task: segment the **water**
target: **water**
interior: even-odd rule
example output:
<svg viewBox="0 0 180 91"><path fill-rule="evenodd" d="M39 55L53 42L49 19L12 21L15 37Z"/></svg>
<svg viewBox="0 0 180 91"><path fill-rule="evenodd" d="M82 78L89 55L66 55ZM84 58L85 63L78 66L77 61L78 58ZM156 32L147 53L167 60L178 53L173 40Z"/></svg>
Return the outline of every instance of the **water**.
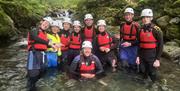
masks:
<svg viewBox="0 0 180 91"><path fill-rule="evenodd" d="M107 72L107 76L106 76L101 79L99 79L108 84L107 85L107 86L100 83L99 80L83 81L85 82L73 81L75 86L69 87L66 84L69 79L66 75L66 74L59 72L55 70L47 71L50 72L54 71L54 74L52 75L47 74L41 79L37 82L38 91L179 91L180 87L179 85L180 83L180 66L175 64L170 61L166 59L162 58L162 64L160 69L159 69L161 74L160 77L161 77L161 81L159 83L158 88L152 88L143 83L142 84L142 80L138 75L132 74L127 74L126 72L120 71L116 73ZM18 47L16 42L15 45L7 46L9 47L0 48L0 91L25 91L27 90L26 85L27 81L26 74L26 62L27 52L24 48L20 48L18 44Z"/></svg>

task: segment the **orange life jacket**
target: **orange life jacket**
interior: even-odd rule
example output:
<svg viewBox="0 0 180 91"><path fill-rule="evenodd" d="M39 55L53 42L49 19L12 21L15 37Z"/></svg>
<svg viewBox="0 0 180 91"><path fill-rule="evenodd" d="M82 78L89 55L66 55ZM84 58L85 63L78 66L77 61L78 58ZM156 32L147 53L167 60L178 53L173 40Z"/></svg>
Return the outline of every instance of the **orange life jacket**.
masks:
<svg viewBox="0 0 180 91"><path fill-rule="evenodd" d="M86 27L85 26L84 32L85 40L93 42L91 41L93 41L93 37L95 37L94 34L95 36L95 32L93 27L89 29Z"/></svg>
<svg viewBox="0 0 180 91"><path fill-rule="evenodd" d="M101 47L110 48L112 45L112 39L108 33L106 31L106 34L104 36L100 34L99 33L97 37L98 43L98 45Z"/></svg>
<svg viewBox="0 0 180 91"><path fill-rule="evenodd" d="M84 61L82 61L80 65L80 72L81 74L86 73L95 74L95 62L93 61L91 61L91 63L88 67Z"/></svg>
<svg viewBox="0 0 180 91"><path fill-rule="evenodd" d="M78 36L74 36L74 33L72 33L71 38L71 42L69 47L73 49L80 49L81 48L81 44L82 40L81 39L81 35L79 33Z"/></svg>
<svg viewBox="0 0 180 91"><path fill-rule="evenodd" d="M34 49L41 50L45 50L43 51L47 50L47 45L46 44L36 43L36 41L35 41L30 38L30 34L28 32L28 50L33 47ZM37 31L38 31L38 35L37 36L41 39L47 41L48 41L48 39L46 33L42 31L34 30Z"/></svg>
<svg viewBox="0 0 180 91"><path fill-rule="evenodd" d="M129 25L125 23L123 24L121 29L120 30L121 35L123 40L128 41L132 41L136 40L136 35L138 27L138 23L132 22L133 23Z"/></svg>
<svg viewBox="0 0 180 91"><path fill-rule="evenodd" d="M66 36L63 34L60 35L61 41L61 43L65 45L61 47L62 52L63 51L67 51L69 49L70 37L71 36Z"/></svg>
<svg viewBox="0 0 180 91"><path fill-rule="evenodd" d="M154 30L149 31L144 31L144 30L143 28L140 32L140 48L151 49L152 48L156 48L157 44L156 46L157 41L153 34L153 32L152 31Z"/></svg>

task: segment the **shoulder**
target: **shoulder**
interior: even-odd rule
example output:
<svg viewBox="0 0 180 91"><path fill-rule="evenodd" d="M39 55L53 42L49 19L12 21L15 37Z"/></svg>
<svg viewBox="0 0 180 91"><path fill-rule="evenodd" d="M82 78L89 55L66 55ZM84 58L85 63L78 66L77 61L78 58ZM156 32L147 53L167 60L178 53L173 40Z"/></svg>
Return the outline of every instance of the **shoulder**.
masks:
<svg viewBox="0 0 180 91"><path fill-rule="evenodd" d="M76 56L73 60L73 63L78 63L80 60L80 55Z"/></svg>
<svg viewBox="0 0 180 91"><path fill-rule="evenodd" d="M100 59L95 55L93 54L92 56L95 60L96 61Z"/></svg>
<svg viewBox="0 0 180 91"><path fill-rule="evenodd" d="M161 33L162 33L162 31L160 27L154 24L153 23L153 28L156 32Z"/></svg>

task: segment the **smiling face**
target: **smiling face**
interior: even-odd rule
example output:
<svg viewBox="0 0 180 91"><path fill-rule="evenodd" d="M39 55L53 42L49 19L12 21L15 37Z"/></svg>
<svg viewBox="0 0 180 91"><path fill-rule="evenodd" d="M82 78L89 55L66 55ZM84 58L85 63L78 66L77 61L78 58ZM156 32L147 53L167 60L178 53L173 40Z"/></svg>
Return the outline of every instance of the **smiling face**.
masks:
<svg viewBox="0 0 180 91"><path fill-rule="evenodd" d="M87 57L91 55L92 49L88 47L84 47L86 48L83 48L83 52L84 56L86 56Z"/></svg>
<svg viewBox="0 0 180 91"><path fill-rule="evenodd" d="M131 22L133 20L134 14L130 13L125 13L124 17L126 21Z"/></svg>
<svg viewBox="0 0 180 91"><path fill-rule="evenodd" d="M66 22L64 22L63 25L64 30L69 30L71 26L71 24Z"/></svg>
<svg viewBox="0 0 180 91"><path fill-rule="evenodd" d="M93 21L94 23L93 19L87 19L85 20L84 21L86 26L88 26L88 27L93 25Z"/></svg>
<svg viewBox="0 0 180 91"><path fill-rule="evenodd" d="M143 24L147 24L151 23L152 17L148 16L144 16L143 18L142 16L142 22Z"/></svg>
<svg viewBox="0 0 180 91"><path fill-rule="evenodd" d="M41 28L41 29L45 30L49 28L49 22L47 21L42 21L40 26Z"/></svg>
<svg viewBox="0 0 180 91"><path fill-rule="evenodd" d="M59 32L59 28L56 26L52 26L51 29L52 33L56 34L57 33Z"/></svg>
<svg viewBox="0 0 180 91"><path fill-rule="evenodd" d="M98 28L99 32L101 33L105 31L105 26L103 25L99 25Z"/></svg>
<svg viewBox="0 0 180 91"><path fill-rule="evenodd" d="M78 33L81 29L81 27L76 25L73 27L75 32Z"/></svg>

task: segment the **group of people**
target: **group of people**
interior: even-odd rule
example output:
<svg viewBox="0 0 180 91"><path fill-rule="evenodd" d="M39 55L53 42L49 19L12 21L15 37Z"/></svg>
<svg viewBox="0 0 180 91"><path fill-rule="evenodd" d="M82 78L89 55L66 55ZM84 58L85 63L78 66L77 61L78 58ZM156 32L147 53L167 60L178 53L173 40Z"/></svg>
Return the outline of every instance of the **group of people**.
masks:
<svg viewBox="0 0 180 91"><path fill-rule="evenodd" d="M157 76L156 71L160 64L160 57L162 53L163 45L163 36L160 28L152 23L153 13L151 9L146 9L142 10L141 14L142 20L142 26L137 22L133 21L134 14L134 10L131 8L126 8L124 12L124 16L125 22L120 25L120 34L115 34L117 35L113 36L106 30L107 25L105 20L98 20L96 25L94 21L92 14L86 14L84 18L84 28L80 22L81 21L76 20L72 23L70 18L64 18L63 23L63 29L58 28L60 23L50 17L43 18L38 27L28 32L28 59L27 63L28 81L28 87L30 91L35 91L36 83L42 76L48 68L57 68L68 73L70 78L79 79L91 79L96 77L104 72L107 68L111 68L113 72L117 71L118 64L120 63L122 68L129 71L133 71L137 69L137 65L140 65L141 71L145 80L149 76L153 82L157 82Z"/></svg>

